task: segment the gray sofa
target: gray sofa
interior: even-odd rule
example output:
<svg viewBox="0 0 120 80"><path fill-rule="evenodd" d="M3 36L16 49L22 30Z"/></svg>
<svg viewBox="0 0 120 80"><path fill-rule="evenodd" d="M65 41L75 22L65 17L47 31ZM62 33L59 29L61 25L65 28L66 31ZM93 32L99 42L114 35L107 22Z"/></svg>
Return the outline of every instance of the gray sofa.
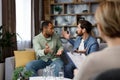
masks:
<svg viewBox="0 0 120 80"><path fill-rule="evenodd" d="M12 74L14 70L15 66L14 67L15 58L13 57L9 57L5 59L5 80L12 80Z"/></svg>
<svg viewBox="0 0 120 80"><path fill-rule="evenodd" d="M12 80L12 75L15 68L15 57L8 57L10 58L6 58L5 63L5 80ZM38 69L38 73L41 77L42 73L42 69L40 69L39 71Z"/></svg>
<svg viewBox="0 0 120 80"><path fill-rule="evenodd" d="M13 57L8 57L7 59L6 57L5 64L5 80L12 80L12 76L15 66L15 58ZM101 50L105 48L106 46L107 48L107 44L105 43L100 43L99 46L99 50ZM68 45L70 46L68 47L65 45L63 45L66 49L71 50L71 48L72 50L71 45L67 44ZM41 75L41 70L38 71L39 75Z"/></svg>

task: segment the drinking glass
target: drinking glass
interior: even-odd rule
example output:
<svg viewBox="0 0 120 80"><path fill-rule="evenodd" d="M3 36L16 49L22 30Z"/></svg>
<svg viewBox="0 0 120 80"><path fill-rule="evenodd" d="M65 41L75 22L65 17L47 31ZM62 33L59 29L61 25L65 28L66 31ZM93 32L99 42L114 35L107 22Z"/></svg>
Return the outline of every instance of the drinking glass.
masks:
<svg viewBox="0 0 120 80"><path fill-rule="evenodd" d="M64 73L65 72L61 71L59 73L59 78L62 80L64 77Z"/></svg>
<svg viewBox="0 0 120 80"><path fill-rule="evenodd" d="M44 79L45 80L46 80L47 76L47 69L45 67L43 70L43 75L42 75Z"/></svg>

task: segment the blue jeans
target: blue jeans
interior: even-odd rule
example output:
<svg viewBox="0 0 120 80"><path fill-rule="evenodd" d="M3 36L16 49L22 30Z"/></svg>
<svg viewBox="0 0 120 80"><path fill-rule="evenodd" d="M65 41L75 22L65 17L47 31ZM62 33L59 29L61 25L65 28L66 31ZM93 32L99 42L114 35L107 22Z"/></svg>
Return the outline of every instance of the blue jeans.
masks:
<svg viewBox="0 0 120 80"><path fill-rule="evenodd" d="M73 75L74 72L74 69L76 69L76 66L75 65L68 55L66 50L64 50L64 57L66 57L67 61L67 62L64 66L64 77L72 79L74 77L74 73Z"/></svg>
<svg viewBox="0 0 120 80"><path fill-rule="evenodd" d="M46 67L47 66L51 65L55 65L54 71L54 75L57 76L59 76L59 72L63 67L63 61L62 63L61 59L56 59L55 61L49 60L46 62L42 60L36 60L29 62L26 66L26 70L30 70L34 72L34 75L32 76L37 76L38 75L37 72L39 69L42 69Z"/></svg>

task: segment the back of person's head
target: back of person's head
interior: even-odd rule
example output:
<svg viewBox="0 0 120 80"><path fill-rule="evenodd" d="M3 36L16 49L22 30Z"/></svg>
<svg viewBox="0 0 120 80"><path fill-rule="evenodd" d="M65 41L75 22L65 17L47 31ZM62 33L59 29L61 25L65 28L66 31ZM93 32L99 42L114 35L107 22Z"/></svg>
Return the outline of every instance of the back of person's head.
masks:
<svg viewBox="0 0 120 80"><path fill-rule="evenodd" d="M93 27L91 23L89 21L85 20L81 20L77 23L82 25L79 26L83 29L84 28L85 28L88 34L89 33L90 33Z"/></svg>
<svg viewBox="0 0 120 80"><path fill-rule="evenodd" d="M102 2L99 6L96 11L95 16L97 23L98 24L102 27L100 28L102 32L103 33L107 36L111 38L113 38L120 37L120 0L106 0Z"/></svg>
<svg viewBox="0 0 120 80"><path fill-rule="evenodd" d="M108 70L104 72L103 72L97 76L94 80L120 80L120 69L110 69L112 70Z"/></svg>
<svg viewBox="0 0 120 80"><path fill-rule="evenodd" d="M42 22L42 27L41 29L43 32L43 28L47 28L50 22L51 25L52 23L52 22L48 20L46 20Z"/></svg>

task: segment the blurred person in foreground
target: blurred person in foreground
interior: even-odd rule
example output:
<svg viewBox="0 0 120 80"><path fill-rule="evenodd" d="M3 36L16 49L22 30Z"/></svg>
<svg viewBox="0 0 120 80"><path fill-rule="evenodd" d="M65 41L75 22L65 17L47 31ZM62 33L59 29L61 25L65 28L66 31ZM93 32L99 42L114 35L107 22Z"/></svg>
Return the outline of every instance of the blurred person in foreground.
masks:
<svg viewBox="0 0 120 80"><path fill-rule="evenodd" d="M59 75L59 72L63 66L63 63L61 59L60 58L61 54L62 56L63 49L60 39L54 32L54 28L52 22L48 21L44 21L42 24L42 32L36 36L34 37L33 42L33 47L36 53L36 56L37 60L32 61L27 64L26 67L27 70L30 70L34 72L34 75L32 76L36 76L38 75L37 72L39 69L42 69L46 67L47 66L51 65L51 66L55 65L54 68L54 75L57 76Z"/></svg>
<svg viewBox="0 0 120 80"><path fill-rule="evenodd" d="M120 68L115 68L117 69L110 69L103 72L97 75L94 79L95 80L120 80Z"/></svg>
<svg viewBox="0 0 120 80"><path fill-rule="evenodd" d="M120 55L120 1L118 0L106 0L102 2L101 3L97 9L95 15L96 22L100 37L106 41L108 46L108 47L102 50L103 51L95 52L87 56L87 58L86 58L81 66L80 70L75 75L74 80L94 80L92 79L100 73L110 69L120 68L120 61L119 63Z"/></svg>

